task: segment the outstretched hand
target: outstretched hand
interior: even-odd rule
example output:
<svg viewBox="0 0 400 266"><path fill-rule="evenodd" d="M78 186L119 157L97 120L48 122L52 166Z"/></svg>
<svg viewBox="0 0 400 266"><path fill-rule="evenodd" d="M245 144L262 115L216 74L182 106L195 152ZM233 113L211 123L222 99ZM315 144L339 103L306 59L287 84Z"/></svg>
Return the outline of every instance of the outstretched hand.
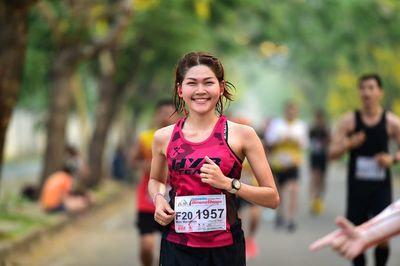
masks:
<svg viewBox="0 0 400 266"><path fill-rule="evenodd" d="M336 223L340 229L333 232L327 235L312 243L309 248L312 251L316 251L325 247L330 246L342 256L348 259L352 259L359 255L366 247L366 242L363 235L358 228L354 226L351 222L341 216L336 219Z"/></svg>

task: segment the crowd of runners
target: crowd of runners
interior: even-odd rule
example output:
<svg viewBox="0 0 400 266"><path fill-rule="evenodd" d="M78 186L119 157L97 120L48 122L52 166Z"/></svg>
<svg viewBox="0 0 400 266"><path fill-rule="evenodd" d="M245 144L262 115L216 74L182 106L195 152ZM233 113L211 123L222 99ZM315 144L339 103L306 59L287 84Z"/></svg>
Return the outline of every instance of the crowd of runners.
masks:
<svg viewBox="0 0 400 266"><path fill-rule="evenodd" d="M400 232L400 219L399 202L393 204L391 175L390 168L400 160L400 152L389 151L389 141L393 140L396 146L400 146L400 119L392 112L384 109L381 103L384 93L384 86L379 74L363 74L359 80L360 110L351 110L342 116L332 129L323 109L315 110L310 124L299 118L299 106L294 99L285 103L282 109L282 116L271 119L263 130L253 128L250 120L245 117L225 115L225 105L233 99L234 85L226 80L223 66L219 59L209 53L193 52L185 55L177 62L172 100L161 100L156 105L151 128L140 133L130 154L130 163L133 169L140 170L140 180L137 190L135 224L140 235L139 253L142 265L245 265L247 259L258 255L259 251L255 238L261 219L262 208L275 209L274 229L295 233L301 226L297 221L300 167L308 160L310 171L309 198L309 213L313 216L324 214L324 195L330 191L326 189L326 171L330 160L340 159L347 152L346 218L338 217L337 222L339 229L312 244L309 249L317 250L325 246L331 246L355 265L366 265L366 259L362 252L368 247L375 246L375 265L386 265L390 254L388 238ZM242 223L246 224L246 230L242 230Z"/></svg>

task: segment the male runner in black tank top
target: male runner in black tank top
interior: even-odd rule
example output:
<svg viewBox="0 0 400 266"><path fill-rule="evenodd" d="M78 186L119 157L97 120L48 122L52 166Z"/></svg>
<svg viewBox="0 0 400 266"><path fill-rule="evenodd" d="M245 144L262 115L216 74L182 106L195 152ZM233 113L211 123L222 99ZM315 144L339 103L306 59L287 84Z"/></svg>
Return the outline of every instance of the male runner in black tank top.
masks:
<svg viewBox="0 0 400 266"><path fill-rule="evenodd" d="M389 168L400 159L400 153L389 154L388 147L389 139L393 138L400 147L400 118L388 111L383 110L381 103L383 96L383 87L380 77L376 74L363 75L359 80L359 90L361 101L361 110L345 114L339 122L337 128L332 136L332 140L329 149L329 157L332 159L340 158L345 152L350 151L350 156L348 164L347 181L347 218L356 225L361 224L379 213L391 203L392 199L392 193L391 176ZM377 266L386 265L389 255L389 250L388 241L379 245L375 250L375 261ZM365 257L363 254L353 259L353 266L366 265Z"/></svg>

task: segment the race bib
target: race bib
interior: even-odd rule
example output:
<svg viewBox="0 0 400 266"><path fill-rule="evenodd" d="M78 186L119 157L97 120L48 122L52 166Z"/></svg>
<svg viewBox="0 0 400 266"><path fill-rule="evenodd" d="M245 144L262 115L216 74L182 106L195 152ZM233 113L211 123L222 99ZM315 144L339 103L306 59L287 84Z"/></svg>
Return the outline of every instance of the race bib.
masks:
<svg viewBox="0 0 400 266"><path fill-rule="evenodd" d="M220 230L226 230L226 199L224 194L220 194L216 195L205 195L183 196L175 196L175 230L177 233L200 232L204 232Z"/></svg>
<svg viewBox="0 0 400 266"><path fill-rule="evenodd" d="M365 180L378 181L384 180L386 172L384 168L380 167L376 161L373 157L358 157L356 161L356 178L361 180Z"/></svg>
<svg viewBox="0 0 400 266"><path fill-rule="evenodd" d="M310 149L312 153L320 153L322 152L324 147L322 142L321 141L316 139L312 139L310 142Z"/></svg>

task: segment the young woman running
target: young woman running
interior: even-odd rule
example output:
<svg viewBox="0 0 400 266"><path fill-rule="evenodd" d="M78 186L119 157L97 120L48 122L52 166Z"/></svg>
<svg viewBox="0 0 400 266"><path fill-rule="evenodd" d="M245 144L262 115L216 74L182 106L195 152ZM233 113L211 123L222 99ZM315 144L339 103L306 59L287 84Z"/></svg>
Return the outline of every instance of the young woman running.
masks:
<svg viewBox="0 0 400 266"><path fill-rule="evenodd" d="M183 56L177 64L174 93L174 100L177 112L184 112L185 116L174 125L162 128L155 132L152 150L153 155L152 159L149 186L149 192L154 202L156 210L154 216L157 222L166 227L162 239L160 257L160 265L245 265L245 249L244 238L237 212L238 196L248 201L265 207L276 208L279 204L279 196L261 142L256 133L251 127L227 121L226 117L222 115L223 109L223 102L232 99L231 89L233 85L225 80L224 69L220 61L211 54L200 52L192 52ZM244 157L248 159L260 187L242 184L239 180Z"/></svg>

